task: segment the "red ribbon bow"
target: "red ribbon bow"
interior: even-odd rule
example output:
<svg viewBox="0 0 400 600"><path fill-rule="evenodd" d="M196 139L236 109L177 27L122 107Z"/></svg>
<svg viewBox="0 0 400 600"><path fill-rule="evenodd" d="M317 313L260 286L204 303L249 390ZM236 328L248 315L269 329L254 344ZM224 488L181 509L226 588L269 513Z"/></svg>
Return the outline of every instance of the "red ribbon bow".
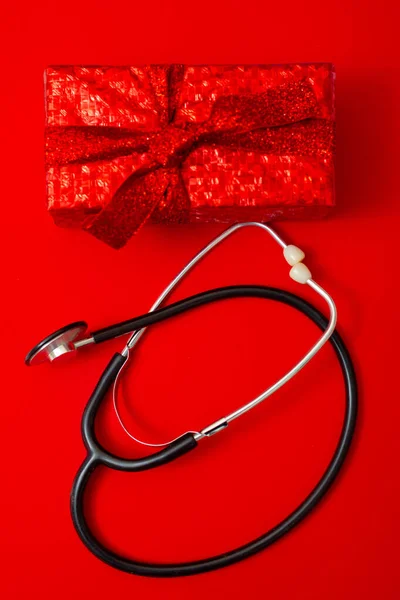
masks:
<svg viewBox="0 0 400 600"><path fill-rule="evenodd" d="M269 152L279 146L280 152L295 153L300 140L304 147L304 136L308 135L312 146L313 138L309 131L322 130L328 123L324 120L314 120L321 116L321 110L310 82L306 78L270 89L263 93L222 96L215 101L208 119L201 123L182 123L175 120L175 107L178 98L167 89L157 97L160 109L159 129L142 133L131 129L99 126L48 127L46 131L47 166L109 160L134 153L147 153L146 165L127 178L101 212L85 221L84 228L113 247L120 248L155 212L160 220L184 220L189 208L190 200L181 176L181 166L190 153L201 145L221 146ZM287 134L286 126L293 128L293 136ZM172 72L172 76L179 77L179 72Z"/></svg>

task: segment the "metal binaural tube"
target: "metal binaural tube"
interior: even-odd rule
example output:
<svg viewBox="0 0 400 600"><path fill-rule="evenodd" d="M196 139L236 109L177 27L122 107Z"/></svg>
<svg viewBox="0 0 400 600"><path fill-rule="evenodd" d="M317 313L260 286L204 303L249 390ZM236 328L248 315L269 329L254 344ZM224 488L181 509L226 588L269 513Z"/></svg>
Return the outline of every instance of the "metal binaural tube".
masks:
<svg viewBox="0 0 400 600"><path fill-rule="evenodd" d="M330 315L328 325L322 336L296 365L274 384L261 394L228 415L219 419L199 432L192 432L197 440L223 429L227 424L250 410L262 402L283 386L298 373L300 372L330 338L336 326L337 316L336 306L328 293L312 279L305 279L301 283L306 283L327 302ZM284 251L288 246L278 234L270 227L262 223L252 222L235 224L218 236L195 255L162 292L150 309L149 314L157 310L163 302L177 285L194 266L206 255L219 244L236 231L246 227L257 227L267 232ZM163 444L149 444L138 439L130 433L123 422L117 406L116 393L117 382L126 363L121 368L114 383L113 398L114 410L120 423L126 434L134 440L145 445L154 446L165 445ZM121 353L125 357L129 358L130 352L135 346L146 331L146 326L132 333ZM304 264L303 269L311 276ZM296 267L292 267L291 276L295 279L292 273Z"/></svg>

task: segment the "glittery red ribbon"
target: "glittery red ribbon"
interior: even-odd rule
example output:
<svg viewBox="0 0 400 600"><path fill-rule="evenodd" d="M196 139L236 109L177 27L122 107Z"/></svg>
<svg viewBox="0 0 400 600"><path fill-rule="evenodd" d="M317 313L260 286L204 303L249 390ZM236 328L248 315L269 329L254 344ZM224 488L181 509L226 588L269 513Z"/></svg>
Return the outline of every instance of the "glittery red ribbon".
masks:
<svg viewBox="0 0 400 600"><path fill-rule="evenodd" d="M156 210L167 220L183 221L188 211L189 198L181 176L181 166L190 153L200 146L220 146L266 152L283 152L296 154L307 142L312 146L313 140L332 133L332 123L321 118L321 109L309 80L292 81L258 94L245 94L222 96L215 101L208 119L202 123L176 122L174 106L177 100L179 70L170 72L170 86L157 96L160 111L159 130L144 132L118 127L75 126L61 127L48 127L46 131L47 165L86 163L99 160L110 160L135 153L147 154L146 164L127 178L101 212L85 221L83 228L113 247L120 249Z"/></svg>

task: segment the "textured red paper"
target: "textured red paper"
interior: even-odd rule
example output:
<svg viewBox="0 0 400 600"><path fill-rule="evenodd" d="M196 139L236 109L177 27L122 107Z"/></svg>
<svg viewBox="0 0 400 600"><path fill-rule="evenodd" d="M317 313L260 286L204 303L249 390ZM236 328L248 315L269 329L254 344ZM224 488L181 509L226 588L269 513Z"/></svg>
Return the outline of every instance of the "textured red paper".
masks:
<svg viewBox="0 0 400 600"><path fill-rule="evenodd" d="M199 222L322 216L334 203L334 72L331 64L295 64L278 66L258 65L199 66L177 65L152 65L140 67L85 67L71 66L51 67L46 70L46 150L48 207L58 225L81 225L114 247L121 247L149 218L154 222Z"/></svg>

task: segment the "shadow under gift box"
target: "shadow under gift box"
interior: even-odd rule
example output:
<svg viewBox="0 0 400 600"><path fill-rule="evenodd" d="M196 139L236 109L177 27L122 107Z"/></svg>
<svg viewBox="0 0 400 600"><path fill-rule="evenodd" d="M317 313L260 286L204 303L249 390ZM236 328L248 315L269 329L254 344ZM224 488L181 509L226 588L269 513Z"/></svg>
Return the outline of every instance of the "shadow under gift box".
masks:
<svg viewBox="0 0 400 600"><path fill-rule="evenodd" d="M109 67L101 66L50 66L45 73L47 200L49 210L57 225L82 227L115 248L121 247L146 222L229 222L253 220L264 221L281 218L315 218L325 216L334 204L334 152L335 148L334 67L330 64L252 65L158 65Z"/></svg>

